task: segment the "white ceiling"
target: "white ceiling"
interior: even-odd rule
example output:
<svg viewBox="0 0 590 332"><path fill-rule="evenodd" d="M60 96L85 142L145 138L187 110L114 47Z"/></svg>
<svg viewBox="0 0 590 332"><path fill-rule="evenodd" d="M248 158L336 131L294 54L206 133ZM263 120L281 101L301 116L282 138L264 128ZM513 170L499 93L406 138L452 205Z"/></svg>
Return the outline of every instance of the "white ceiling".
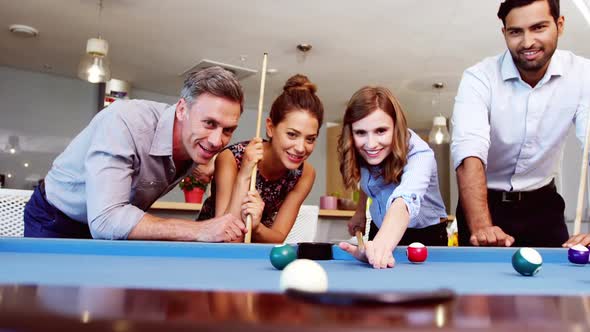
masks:
<svg viewBox="0 0 590 332"><path fill-rule="evenodd" d="M167 0L105 0L99 29L97 0L0 0L0 65L75 77L79 58L84 52L86 40L100 33L109 43L113 77L130 81L134 87L170 95L177 95L182 83L181 73L204 58L259 70L263 52L269 52L269 67L279 71L268 77L265 102L267 108L280 91L285 80L294 73L304 73L317 84L327 112L327 121L338 121L348 98L359 87L369 84L381 84L391 88L402 101L412 128L428 128L434 114L450 116L455 92L463 70L485 57L500 53L505 47L500 31L501 23L495 16L500 0L314 0ZM562 12L566 17L566 31L560 42L560 47L590 58L590 28L570 0L562 0ZM243 80L248 108L257 109L260 77L255 75ZM36 39L20 39L8 33L8 26L16 23L34 26L41 32ZM442 80L446 85L438 104L432 105L434 93L431 84ZM305 57L294 48L300 42L312 43L313 49Z"/></svg>

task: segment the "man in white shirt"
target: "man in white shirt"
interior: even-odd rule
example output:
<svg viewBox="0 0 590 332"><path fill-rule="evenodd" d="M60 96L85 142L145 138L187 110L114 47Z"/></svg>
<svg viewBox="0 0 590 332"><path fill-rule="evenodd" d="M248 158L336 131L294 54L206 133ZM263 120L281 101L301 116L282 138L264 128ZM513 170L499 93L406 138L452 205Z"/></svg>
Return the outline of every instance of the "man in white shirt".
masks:
<svg viewBox="0 0 590 332"><path fill-rule="evenodd" d="M460 245L505 246L570 246L576 243L589 244L590 236L583 234L568 240L568 232L564 220L565 203L555 189L554 182L566 136L571 126L575 123L577 136L583 143L587 113L590 105L590 61L567 51L556 50L559 36L564 32L564 17L559 14L559 0L506 0L500 5L498 16L503 22L502 30L508 50L497 56L486 59L465 71L456 98L452 121L454 126L451 149L459 187L459 203L457 209Z"/></svg>

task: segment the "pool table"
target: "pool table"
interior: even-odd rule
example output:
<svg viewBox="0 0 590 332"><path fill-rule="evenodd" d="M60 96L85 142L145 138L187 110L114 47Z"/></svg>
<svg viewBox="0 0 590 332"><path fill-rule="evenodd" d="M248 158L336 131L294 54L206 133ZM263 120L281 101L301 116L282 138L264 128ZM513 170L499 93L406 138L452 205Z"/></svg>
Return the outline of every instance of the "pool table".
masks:
<svg viewBox="0 0 590 332"><path fill-rule="evenodd" d="M282 293L279 288L280 272L271 266L268 255L273 245L255 244L220 244L164 242L9 238L0 238L0 330L23 331L56 329L110 331L242 330L247 331L383 330L394 328L421 330L444 328L460 330L476 328L489 330L523 328L558 330L589 328L590 304L590 265L577 266L567 262L567 249L538 249L544 259L542 271L534 277L521 276L510 266L514 248L468 248L430 247L427 262L414 265L406 260L404 247L398 247L394 253L397 263L393 269L374 270L333 246L334 260L319 261L328 274L329 293L358 292L365 294L427 292L450 288L456 295L452 300L436 303L401 305L329 305L307 301Z"/></svg>

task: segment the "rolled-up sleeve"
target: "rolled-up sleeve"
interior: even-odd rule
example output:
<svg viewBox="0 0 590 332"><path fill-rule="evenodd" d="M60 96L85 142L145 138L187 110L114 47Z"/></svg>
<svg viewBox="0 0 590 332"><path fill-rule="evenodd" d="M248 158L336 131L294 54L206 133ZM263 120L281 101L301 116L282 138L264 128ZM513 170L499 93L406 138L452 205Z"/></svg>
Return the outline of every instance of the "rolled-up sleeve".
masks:
<svg viewBox="0 0 590 332"><path fill-rule="evenodd" d="M422 200L425 195L430 183L433 172L436 167L436 163L433 152L425 142L420 141L415 144L411 143L410 151L408 155L407 163L403 170L403 174L400 183L392 193L387 202L387 209L389 209L394 200L401 197L406 204L409 212L410 220L414 218L419 214Z"/></svg>
<svg viewBox="0 0 590 332"><path fill-rule="evenodd" d="M583 86L582 91L586 91L587 93L582 95L574 118L575 128L575 132L576 136L581 143L582 149L584 148L586 132L586 128L589 114L590 110L590 78L588 75L584 75L580 80L579 84ZM590 72L590 63L587 62L581 71L581 72L586 73Z"/></svg>
<svg viewBox="0 0 590 332"><path fill-rule="evenodd" d="M484 166L487 166L488 151L490 146L490 138L489 109L491 95L491 91L488 80L483 73L478 73L475 69L471 68L464 73L456 96L452 118L452 135L451 152L454 168L457 169L466 157L476 157L482 160Z"/></svg>
<svg viewBox="0 0 590 332"><path fill-rule="evenodd" d="M585 142L586 130L588 115L590 108L588 105L580 104L577 109L574 121L575 125L575 132L576 136L580 142L583 149Z"/></svg>
<svg viewBox="0 0 590 332"><path fill-rule="evenodd" d="M128 235L146 213L140 209L130 204L130 197L132 178L134 172L133 163L137 156L133 137L124 121L117 112L112 112L106 121L101 121L86 155L85 166L87 173L86 179L88 224L93 237L101 239L126 239Z"/></svg>

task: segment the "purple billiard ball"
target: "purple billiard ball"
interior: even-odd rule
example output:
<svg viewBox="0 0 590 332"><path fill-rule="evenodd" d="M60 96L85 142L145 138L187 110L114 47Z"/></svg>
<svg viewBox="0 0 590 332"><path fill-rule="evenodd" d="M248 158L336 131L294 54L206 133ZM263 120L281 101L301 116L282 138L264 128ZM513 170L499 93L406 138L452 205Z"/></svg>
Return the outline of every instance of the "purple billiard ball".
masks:
<svg viewBox="0 0 590 332"><path fill-rule="evenodd" d="M583 265L588 263L590 255L590 250L586 247L578 244L572 247L568 250L568 259L571 263Z"/></svg>

